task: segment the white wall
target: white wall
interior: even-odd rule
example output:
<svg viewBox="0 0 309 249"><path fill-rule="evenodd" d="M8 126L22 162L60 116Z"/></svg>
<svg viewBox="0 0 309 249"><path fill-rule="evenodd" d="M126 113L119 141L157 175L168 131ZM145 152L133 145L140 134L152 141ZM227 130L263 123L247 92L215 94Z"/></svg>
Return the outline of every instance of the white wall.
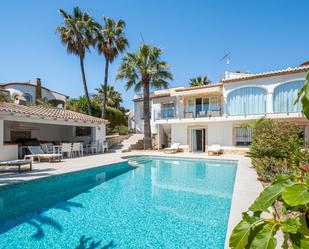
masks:
<svg viewBox="0 0 309 249"><path fill-rule="evenodd" d="M259 87L263 88L267 91L266 104L266 109L267 113L273 113L273 92L276 87L280 85L288 82L297 81L304 81L306 77L306 73L304 72L305 73L300 73L280 76L263 78L259 79L243 81L229 83L225 83L223 87L224 105L224 113L227 113L227 97L230 92L239 88L246 87Z"/></svg>
<svg viewBox="0 0 309 249"><path fill-rule="evenodd" d="M171 127L171 143L180 143L182 145L187 145L187 129L188 125L184 124L172 124Z"/></svg>
<svg viewBox="0 0 309 249"><path fill-rule="evenodd" d="M224 146L233 146L233 123L229 122L223 122L219 123L211 123L207 124L208 130L208 145L218 144Z"/></svg>
<svg viewBox="0 0 309 249"><path fill-rule="evenodd" d="M18 157L18 146L16 145L5 145L3 144L4 140L3 138L4 134L4 121L2 120L0 120L0 160L6 160L17 159Z"/></svg>

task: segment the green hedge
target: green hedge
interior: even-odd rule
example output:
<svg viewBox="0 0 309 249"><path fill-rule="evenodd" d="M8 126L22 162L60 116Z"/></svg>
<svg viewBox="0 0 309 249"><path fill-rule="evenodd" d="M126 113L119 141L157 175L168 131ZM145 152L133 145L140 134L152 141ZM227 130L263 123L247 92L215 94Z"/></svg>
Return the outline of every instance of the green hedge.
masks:
<svg viewBox="0 0 309 249"><path fill-rule="evenodd" d="M261 179L266 181L270 181L280 174L299 174L299 165L309 162L308 153L304 151L304 141L300 134L301 130L294 124L286 122L280 122L264 118L252 124L253 131L251 147L247 155L252 158L252 163Z"/></svg>

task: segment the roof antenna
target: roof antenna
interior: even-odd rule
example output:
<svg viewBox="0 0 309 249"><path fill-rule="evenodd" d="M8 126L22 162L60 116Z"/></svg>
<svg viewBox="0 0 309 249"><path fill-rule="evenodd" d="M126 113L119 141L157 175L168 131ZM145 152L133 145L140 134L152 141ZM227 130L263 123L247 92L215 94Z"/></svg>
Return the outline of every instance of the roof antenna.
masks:
<svg viewBox="0 0 309 249"><path fill-rule="evenodd" d="M140 33L140 34L143 44L145 44L145 42L141 32Z"/></svg>
<svg viewBox="0 0 309 249"><path fill-rule="evenodd" d="M225 60L227 65L231 64L230 63L231 55L230 51L226 51L225 50L224 55L220 60L221 61Z"/></svg>

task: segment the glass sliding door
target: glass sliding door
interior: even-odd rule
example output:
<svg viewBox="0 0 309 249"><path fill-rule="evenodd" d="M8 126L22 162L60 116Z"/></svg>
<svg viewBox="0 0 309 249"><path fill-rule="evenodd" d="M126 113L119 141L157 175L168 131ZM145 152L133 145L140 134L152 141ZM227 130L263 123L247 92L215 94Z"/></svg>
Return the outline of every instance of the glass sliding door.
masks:
<svg viewBox="0 0 309 249"><path fill-rule="evenodd" d="M205 129L192 129L191 132L191 144L192 152L205 152Z"/></svg>

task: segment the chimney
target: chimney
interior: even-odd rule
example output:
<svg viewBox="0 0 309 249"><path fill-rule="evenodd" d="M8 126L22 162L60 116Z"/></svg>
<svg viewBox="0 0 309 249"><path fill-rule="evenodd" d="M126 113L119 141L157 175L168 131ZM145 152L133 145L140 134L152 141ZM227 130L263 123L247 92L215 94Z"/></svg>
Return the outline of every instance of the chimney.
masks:
<svg viewBox="0 0 309 249"><path fill-rule="evenodd" d="M36 103L37 101L42 99L42 90L41 79L39 78L36 79L36 83L35 98Z"/></svg>

